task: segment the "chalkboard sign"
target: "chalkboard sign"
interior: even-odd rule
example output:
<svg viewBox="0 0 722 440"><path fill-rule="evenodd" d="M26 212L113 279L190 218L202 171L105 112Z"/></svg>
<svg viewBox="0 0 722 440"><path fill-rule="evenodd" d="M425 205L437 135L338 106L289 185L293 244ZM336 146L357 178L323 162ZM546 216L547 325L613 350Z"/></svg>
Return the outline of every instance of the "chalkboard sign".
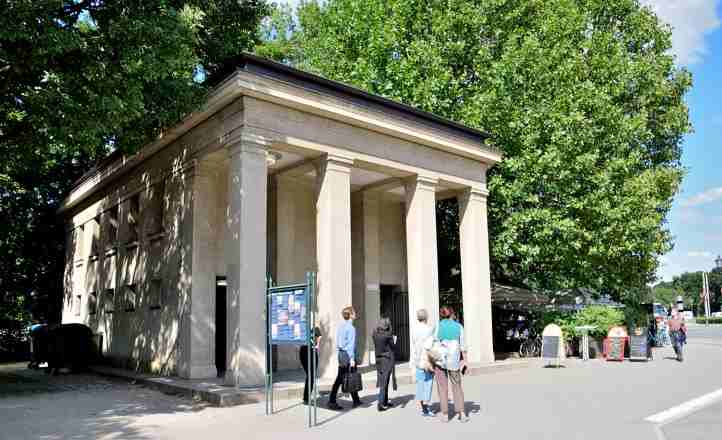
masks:
<svg viewBox="0 0 722 440"><path fill-rule="evenodd" d="M606 339L606 354L607 360L617 360L622 361L624 358L624 353L626 338L624 337L610 337Z"/></svg>
<svg viewBox="0 0 722 440"><path fill-rule="evenodd" d="M646 335L634 335L630 337L630 359L641 360L646 361L648 358L648 340Z"/></svg>
<svg viewBox="0 0 722 440"><path fill-rule="evenodd" d="M560 338L557 336L543 336L543 343L542 358L553 359L557 359L559 356L559 342Z"/></svg>

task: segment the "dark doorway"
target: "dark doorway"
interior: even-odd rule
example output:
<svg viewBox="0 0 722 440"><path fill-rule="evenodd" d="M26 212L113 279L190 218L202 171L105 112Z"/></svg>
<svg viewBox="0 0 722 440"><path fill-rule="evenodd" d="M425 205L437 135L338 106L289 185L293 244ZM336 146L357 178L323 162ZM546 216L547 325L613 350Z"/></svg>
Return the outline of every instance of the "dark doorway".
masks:
<svg viewBox="0 0 722 440"><path fill-rule="evenodd" d="M226 314L227 302L227 286L225 277L218 277L216 284L215 320L215 361L218 377L223 377L226 370L226 345L227 339L226 328L227 312Z"/></svg>
<svg viewBox="0 0 722 440"><path fill-rule="evenodd" d="M409 308L408 303L408 293L400 291L399 286L387 285L380 285L380 298L381 308L380 313L382 317L388 317L391 321L394 334L397 336L397 347L395 355L397 361L405 362L409 360L410 356Z"/></svg>

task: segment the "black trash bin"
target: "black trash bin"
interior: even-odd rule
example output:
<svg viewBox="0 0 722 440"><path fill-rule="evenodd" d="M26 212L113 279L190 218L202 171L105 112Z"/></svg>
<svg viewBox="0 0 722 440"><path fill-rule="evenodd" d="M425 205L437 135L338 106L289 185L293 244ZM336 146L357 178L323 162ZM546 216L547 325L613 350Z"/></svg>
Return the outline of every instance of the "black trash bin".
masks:
<svg viewBox="0 0 722 440"><path fill-rule="evenodd" d="M84 370L95 361L96 355L96 350L93 341L93 334L90 328L82 324L63 324L54 328L49 331L48 356L48 372L58 374L60 369L65 368L75 372Z"/></svg>
<svg viewBox="0 0 722 440"><path fill-rule="evenodd" d="M48 360L48 350L49 332L47 324L38 324L40 325L33 326L30 331L30 362L27 367L33 369L38 369L40 365Z"/></svg>

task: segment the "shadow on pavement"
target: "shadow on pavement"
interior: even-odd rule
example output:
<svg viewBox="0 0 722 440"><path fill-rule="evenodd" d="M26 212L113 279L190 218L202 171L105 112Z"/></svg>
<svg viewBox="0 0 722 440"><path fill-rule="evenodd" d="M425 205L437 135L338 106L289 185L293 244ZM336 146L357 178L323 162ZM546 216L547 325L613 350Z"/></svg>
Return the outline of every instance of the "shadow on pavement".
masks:
<svg viewBox="0 0 722 440"><path fill-rule="evenodd" d="M337 412L332 416L325 419L320 419L317 426L321 426L329 423L353 411L351 402L339 399L338 403L345 409ZM394 406L387 413L393 413L394 408L405 408L409 402L414 401L414 395L411 394L401 396L391 397L388 401ZM361 403L360 408L367 408L373 406L375 406L378 399L377 395L367 396L361 397L362 405ZM323 401L319 401L319 408L326 408L328 403L328 402L325 398Z"/></svg>
<svg viewBox="0 0 722 440"><path fill-rule="evenodd" d="M164 395L150 389L124 381L82 373L56 376L48 375L40 370L30 370L23 364L0 364L0 438L17 439L57 439L92 440L102 437L144 439L157 438L150 433L133 426L134 420L141 417L162 414L194 413L202 410L206 407L176 397Z"/></svg>

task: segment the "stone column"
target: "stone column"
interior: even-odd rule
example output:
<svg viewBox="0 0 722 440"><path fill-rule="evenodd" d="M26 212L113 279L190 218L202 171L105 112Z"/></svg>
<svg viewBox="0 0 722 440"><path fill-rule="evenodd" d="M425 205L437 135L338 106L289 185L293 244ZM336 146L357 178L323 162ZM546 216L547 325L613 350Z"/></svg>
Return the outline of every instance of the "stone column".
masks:
<svg viewBox="0 0 722 440"><path fill-rule="evenodd" d="M371 336L380 317L380 282L381 276L380 245L380 220L379 215L381 194L376 191L364 191L355 193L352 198L352 213L353 261L353 305L360 314L360 318L356 324L358 329L357 341L359 361L364 364L370 364L375 362L373 342Z"/></svg>
<svg viewBox="0 0 722 440"><path fill-rule="evenodd" d="M342 319L341 312L343 308L352 304L351 234L350 174L353 161L349 158L328 155L317 163L317 199L316 203L317 217L316 225L318 274L317 281L317 320L324 335L321 346L319 363L321 376L325 378L331 378L335 376L337 368L336 331Z"/></svg>
<svg viewBox="0 0 722 440"><path fill-rule="evenodd" d="M364 239L363 243L364 253L364 264L363 268L365 281L365 295L364 299L365 309L365 329L364 327L366 346L368 350L364 360L369 363L375 362L375 355L373 343L371 336L380 318L380 293L381 271L380 228L380 193L367 191L363 195L363 229Z"/></svg>
<svg viewBox="0 0 722 440"><path fill-rule="evenodd" d="M191 289L189 337L190 345L189 378L211 378L216 376L215 353L215 277L213 254L213 248L215 240L214 232L213 179L215 169L209 164L202 161L195 165L192 182L192 200L193 208L192 223L192 268Z"/></svg>
<svg viewBox="0 0 722 440"><path fill-rule="evenodd" d="M227 368L225 379L227 385L256 386L264 384L266 349L265 291L266 265L267 157L264 146L243 140L230 148L229 187L228 211L226 216L228 237L226 248L228 305L227 310Z"/></svg>
<svg viewBox="0 0 722 440"><path fill-rule="evenodd" d="M436 220L436 198L435 191L437 180L421 176L417 176L408 180L405 185L406 197L406 235L408 278L408 287L410 323L412 327L416 322L416 310L424 308L429 312L429 323L434 326L438 319L439 302L437 241Z"/></svg>
<svg viewBox="0 0 722 440"><path fill-rule="evenodd" d="M491 292L487 214L486 203L487 193L484 189L468 188L459 197L461 271L463 299L464 323L469 361L486 363L494 361L494 355L492 337Z"/></svg>

